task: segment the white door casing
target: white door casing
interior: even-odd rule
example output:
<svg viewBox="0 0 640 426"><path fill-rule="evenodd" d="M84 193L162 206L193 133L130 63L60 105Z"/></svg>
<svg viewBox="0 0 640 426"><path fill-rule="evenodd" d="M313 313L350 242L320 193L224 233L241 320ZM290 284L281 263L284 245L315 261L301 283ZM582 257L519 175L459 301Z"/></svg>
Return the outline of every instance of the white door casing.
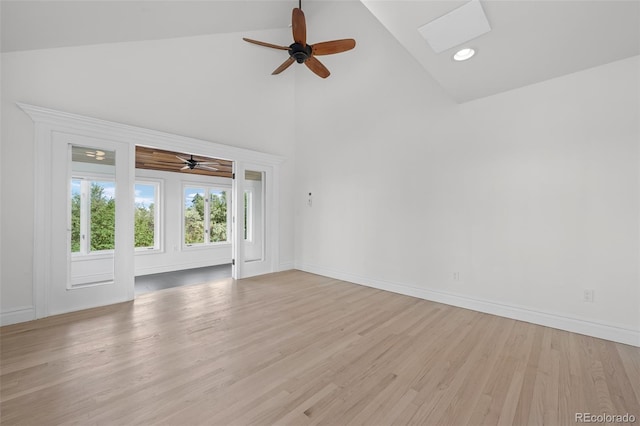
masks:
<svg viewBox="0 0 640 426"><path fill-rule="evenodd" d="M133 185L131 185L133 170L131 159L135 154L132 144L55 131L52 134L51 170L51 248L51 280L48 294L47 311L50 315L132 300L134 292L134 283L132 254L134 249L133 208ZM115 249L111 253L71 257L71 230L69 222L70 215L71 153L71 146L115 152L115 173L113 178L115 185ZM83 266L85 278L86 285L75 284L78 266Z"/></svg>

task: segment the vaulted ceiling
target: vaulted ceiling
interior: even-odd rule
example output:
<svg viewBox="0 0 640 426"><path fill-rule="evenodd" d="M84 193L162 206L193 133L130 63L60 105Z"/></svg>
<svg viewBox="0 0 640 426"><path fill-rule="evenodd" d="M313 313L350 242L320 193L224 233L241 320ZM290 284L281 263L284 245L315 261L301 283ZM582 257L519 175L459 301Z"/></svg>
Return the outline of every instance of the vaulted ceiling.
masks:
<svg viewBox="0 0 640 426"><path fill-rule="evenodd" d="M371 13L437 82L458 102L464 102L640 54L640 0L561 0L555 1L533 0L480 0L492 30L466 43L436 54L417 31L419 27L465 4L466 0L419 1L383 0L361 0L360 13ZM244 1L100 1L47 1L3 0L1 4L2 52L107 43L148 40L222 33L236 33L288 28L292 9L298 1L274 1L266 0ZM313 26L331 26L326 18L333 13L341 13L340 3L351 1L305 0L302 6ZM479 51L475 57L463 63L454 62L451 57L457 48L468 45ZM276 43L290 44L288 40L269 40ZM322 15L322 20L314 21L314 16ZM256 47L246 45L247 53ZM273 78L290 78L286 74Z"/></svg>
<svg viewBox="0 0 640 426"><path fill-rule="evenodd" d="M436 54L418 32L417 28L463 5L468 1L390 1L362 0L367 7L388 30L439 83L455 100L462 102L498 93L640 54L640 1L542 0L480 0L492 30L468 42ZM452 59L453 54L462 46L476 49L477 53L472 59L459 63Z"/></svg>

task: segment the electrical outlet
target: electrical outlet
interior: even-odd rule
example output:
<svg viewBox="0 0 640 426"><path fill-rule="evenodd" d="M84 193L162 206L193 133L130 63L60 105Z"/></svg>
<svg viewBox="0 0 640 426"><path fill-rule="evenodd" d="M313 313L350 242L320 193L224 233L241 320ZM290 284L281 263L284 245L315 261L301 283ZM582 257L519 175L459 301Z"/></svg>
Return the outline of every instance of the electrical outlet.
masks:
<svg viewBox="0 0 640 426"><path fill-rule="evenodd" d="M584 289L583 294L583 301L589 303L593 303L594 301L594 290L592 289Z"/></svg>
<svg viewBox="0 0 640 426"><path fill-rule="evenodd" d="M460 281L460 273L458 272L454 272L453 275L453 280L456 281Z"/></svg>

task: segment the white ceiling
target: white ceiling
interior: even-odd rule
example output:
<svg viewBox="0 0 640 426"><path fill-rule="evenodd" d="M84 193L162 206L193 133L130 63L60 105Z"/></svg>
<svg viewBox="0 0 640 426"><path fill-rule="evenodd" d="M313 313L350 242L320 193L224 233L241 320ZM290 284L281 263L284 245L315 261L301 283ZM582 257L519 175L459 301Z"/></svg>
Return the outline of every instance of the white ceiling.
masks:
<svg viewBox="0 0 640 426"><path fill-rule="evenodd" d="M436 54L418 32L417 28L467 3L459 0L363 0L362 12L370 11L398 41L455 100L462 102L482 97L640 54L640 0L550 0L480 0L492 30L464 45L475 48L478 53L469 61L458 63L450 59L456 48ZM218 1L214 0L157 0L127 1L109 0L59 1L1 0L1 48L4 52L106 43L285 28L289 25L292 8L297 6L297 1L249 0ZM303 4L313 4L309 11L320 9L328 0L304 0ZM314 16L307 16L309 22Z"/></svg>
<svg viewBox="0 0 640 426"><path fill-rule="evenodd" d="M67 1L45 0L1 0L1 48L3 52L107 43L161 39L201 35L284 28L290 24L292 7L296 7L297 2L264 0L249 1L243 0L226 1L210 0L136 0L132 1L112 0L75 0Z"/></svg>
<svg viewBox="0 0 640 426"><path fill-rule="evenodd" d="M392 1L362 0L367 7L388 30L445 89L459 102L482 97L640 54L640 1L632 0L615 1L575 0L564 1L556 0L480 0L492 30L458 47L436 54L416 29L420 26L461 6L467 1ZM473 58L465 62L454 62L451 57L460 47L473 47L477 52Z"/></svg>

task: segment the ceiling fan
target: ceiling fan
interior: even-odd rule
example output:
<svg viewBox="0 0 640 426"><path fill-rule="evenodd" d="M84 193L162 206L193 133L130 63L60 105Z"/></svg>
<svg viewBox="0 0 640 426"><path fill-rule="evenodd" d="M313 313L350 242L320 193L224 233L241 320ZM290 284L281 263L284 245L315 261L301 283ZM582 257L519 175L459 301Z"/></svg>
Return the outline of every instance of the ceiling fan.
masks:
<svg viewBox="0 0 640 426"><path fill-rule="evenodd" d="M353 49L356 43L354 39L344 39L322 42L311 45L307 44L306 39L306 23L304 14L301 8L301 0L299 0L299 7L292 10L292 28L294 43L287 47L245 38L242 39L247 42L279 50L287 50L290 56L286 61L273 71L272 75L278 74L285 70L294 62L303 63L313 72L323 78L327 78L331 73L315 56L327 55L339 53Z"/></svg>
<svg viewBox="0 0 640 426"><path fill-rule="evenodd" d="M203 162L195 160L191 154L189 159L186 159L179 156L175 157L179 159L185 164L180 170L185 170L189 169L191 170L196 169L200 169L212 171L218 171L218 169L210 166L216 165L220 164L216 162Z"/></svg>

